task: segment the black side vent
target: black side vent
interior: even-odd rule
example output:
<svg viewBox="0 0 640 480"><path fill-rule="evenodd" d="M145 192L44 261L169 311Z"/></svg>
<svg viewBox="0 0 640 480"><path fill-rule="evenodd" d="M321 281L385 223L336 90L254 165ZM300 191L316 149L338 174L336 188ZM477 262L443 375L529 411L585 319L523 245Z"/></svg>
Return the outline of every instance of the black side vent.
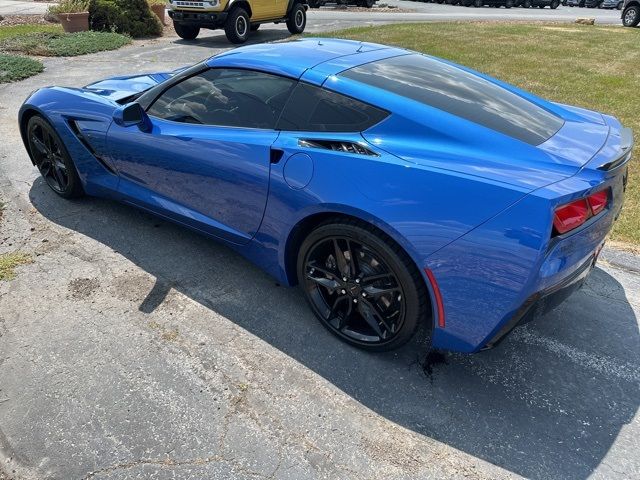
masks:
<svg viewBox="0 0 640 480"><path fill-rule="evenodd" d="M117 174L110 165L98 154L87 140L80 130L75 120L68 120L69 126L78 139L85 147L96 159L106 170L115 175Z"/></svg>
<svg viewBox="0 0 640 480"><path fill-rule="evenodd" d="M325 149L347 153L372 156L380 156L368 148L359 143L347 141L335 140L313 139L300 139L298 142L299 146L303 147Z"/></svg>

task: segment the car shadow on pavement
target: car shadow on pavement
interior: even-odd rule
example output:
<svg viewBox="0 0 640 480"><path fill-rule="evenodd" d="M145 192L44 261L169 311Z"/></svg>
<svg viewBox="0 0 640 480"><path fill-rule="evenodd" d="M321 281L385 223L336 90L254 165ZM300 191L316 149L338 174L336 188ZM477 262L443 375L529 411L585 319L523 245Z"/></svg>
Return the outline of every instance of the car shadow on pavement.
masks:
<svg viewBox="0 0 640 480"><path fill-rule="evenodd" d="M227 39L223 30L208 31L204 30L198 38L194 40L185 40L178 38L174 41L175 44L184 46L205 48L228 49L234 47ZM270 29L267 27L262 27L264 28L252 33L244 45L250 45L277 41L292 37L286 29Z"/></svg>
<svg viewBox="0 0 640 480"><path fill-rule="evenodd" d="M214 241L130 207L104 200L88 198L70 202L56 197L38 177L30 191L31 204L50 221L91 238L116 251L157 279L156 284L138 308L147 313L158 307L171 287L232 321L310 369L365 406L392 422L526 477L537 479L559 478L584 480L603 461L619 466L637 462L609 450L624 426L632 421L640 403L640 342L636 317L619 282L602 269L595 269L584 288L548 316L517 330L496 349L474 355L445 354L429 375L423 369L424 352L418 340L398 351L375 355L347 346L328 333L311 314L299 289L280 288L272 279L230 249Z"/></svg>

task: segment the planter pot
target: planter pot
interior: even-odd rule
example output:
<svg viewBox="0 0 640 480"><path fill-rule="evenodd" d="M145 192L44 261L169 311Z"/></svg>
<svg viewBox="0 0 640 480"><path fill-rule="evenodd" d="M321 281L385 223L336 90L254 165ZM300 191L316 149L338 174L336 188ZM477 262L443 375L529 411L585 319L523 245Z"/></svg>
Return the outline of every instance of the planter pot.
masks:
<svg viewBox="0 0 640 480"><path fill-rule="evenodd" d="M153 12L159 19L163 26L166 25L165 18L165 5L161 4L157 4L159 5L150 5L150 8Z"/></svg>
<svg viewBox="0 0 640 480"><path fill-rule="evenodd" d="M89 12L82 12L80 13L65 13L57 14L56 16L60 22L65 32L71 33L85 31L89 31L89 22L88 20L89 16Z"/></svg>

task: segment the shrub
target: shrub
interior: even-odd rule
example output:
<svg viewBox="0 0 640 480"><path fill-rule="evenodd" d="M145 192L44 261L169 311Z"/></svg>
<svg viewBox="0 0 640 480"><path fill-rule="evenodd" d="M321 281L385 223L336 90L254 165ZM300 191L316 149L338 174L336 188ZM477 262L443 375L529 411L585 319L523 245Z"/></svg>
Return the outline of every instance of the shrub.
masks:
<svg viewBox="0 0 640 480"><path fill-rule="evenodd" d="M67 13L79 13L88 11L89 4L89 0L61 0L58 4L49 6L48 8L48 12L54 15L58 14Z"/></svg>
<svg viewBox="0 0 640 480"><path fill-rule="evenodd" d="M12 55L0 54L0 83L6 83L21 80L37 74L43 71L44 67L42 63L33 59L25 57Z"/></svg>
<svg viewBox="0 0 640 480"><path fill-rule="evenodd" d="M57 32L41 32L25 34L21 36L11 37L0 41L0 49L9 52L17 52L29 55L48 56L73 56L117 49L131 42L130 37L116 33L106 32L82 32L65 34Z"/></svg>
<svg viewBox="0 0 640 480"><path fill-rule="evenodd" d="M91 0L89 7L89 15L90 29L98 31L107 31L127 34L135 38L149 36L156 36L162 34L162 26L156 16L152 13L146 0Z"/></svg>

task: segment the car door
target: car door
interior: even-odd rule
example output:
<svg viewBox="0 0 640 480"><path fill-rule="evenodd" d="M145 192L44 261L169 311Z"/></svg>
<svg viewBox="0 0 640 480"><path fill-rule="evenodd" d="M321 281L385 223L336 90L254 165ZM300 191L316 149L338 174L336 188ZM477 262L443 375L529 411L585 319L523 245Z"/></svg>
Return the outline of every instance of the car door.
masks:
<svg viewBox="0 0 640 480"><path fill-rule="evenodd" d="M120 176L119 190L125 200L235 243L247 243L259 229L267 200L270 170L271 146L277 138L276 122L294 84L292 80L283 77L250 70L216 68L209 69L188 77L159 94L147 109L151 127L145 131L137 126L125 127L113 124L108 131L108 149Z"/></svg>

